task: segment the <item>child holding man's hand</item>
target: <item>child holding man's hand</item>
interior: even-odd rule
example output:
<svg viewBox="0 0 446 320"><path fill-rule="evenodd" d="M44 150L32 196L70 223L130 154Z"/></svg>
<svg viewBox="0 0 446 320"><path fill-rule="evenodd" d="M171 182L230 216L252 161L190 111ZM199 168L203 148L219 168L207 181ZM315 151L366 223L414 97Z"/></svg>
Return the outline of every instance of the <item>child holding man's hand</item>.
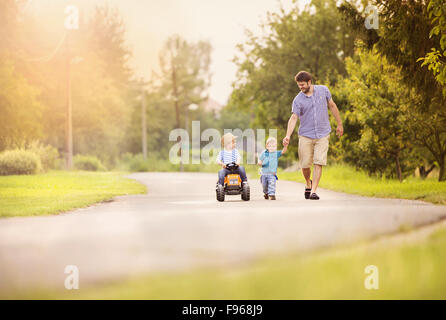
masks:
<svg viewBox="0 0 446 320"><path fill-rule="evenodd" d="M266 150L263 151L259 157L258 164L262 169L261 182L263 187L264 197L265 199L276 200L275 194L276 188L277 172L278 162L278 158L284 154L287 150L287 146L284 146L283 150L277 152L277 140L271 136L266 142Z"/></svg>

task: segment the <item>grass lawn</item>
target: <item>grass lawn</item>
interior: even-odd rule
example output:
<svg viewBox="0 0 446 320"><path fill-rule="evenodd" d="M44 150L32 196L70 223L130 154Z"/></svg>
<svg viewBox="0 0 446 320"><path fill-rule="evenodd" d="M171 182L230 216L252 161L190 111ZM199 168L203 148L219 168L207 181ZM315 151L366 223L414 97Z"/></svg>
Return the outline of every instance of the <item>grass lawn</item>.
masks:
<svg viewBox="0 0 446 320"><path fill-rule="evenodd" d="M401 183L397 180L381 179L370 177L366 173L358 171L351 167L343 165L330 165L323 168L322 178L320 183L320 187L336 191L373 197L411 199L421 200L438 204L446 205L446 182L439 182L433 178L423 180L419 178L412 177L408 178ZM280 179L304 182L304 180L301 172L287 172L279 171L278 175Z"/></svg>
<svg viewBox="0 0 446 320"><path fill-rule="evenodd" d="M6 217L40 215L56 214L76 208L85 207L94 203L108 200L118 195L146 193L146 187L138 182L123 177L125 173L109 172L90 172L78 171L72 172L58 171L54 171L44 174L35 175L7 176L0 176L0 217Z"/></svg>
<svg viewBox="0 0 446 320"><path fill-rule="evenodd" d="M80 277L80 289L71 291L53 291L37 290L30 292L13 293L9 290L6 298L45 299L446 299L446 228L412 244L398 242L390 245L385 241L376 244L369 243L334 249L323 250L313 253L269 257L246 265L227 269L209 268L180 273L169 273L135 277L131 279L93 286L83 285ZM378 290L367 290L364 285L367 275L364 268L372 264L378 268Z"/></svg>

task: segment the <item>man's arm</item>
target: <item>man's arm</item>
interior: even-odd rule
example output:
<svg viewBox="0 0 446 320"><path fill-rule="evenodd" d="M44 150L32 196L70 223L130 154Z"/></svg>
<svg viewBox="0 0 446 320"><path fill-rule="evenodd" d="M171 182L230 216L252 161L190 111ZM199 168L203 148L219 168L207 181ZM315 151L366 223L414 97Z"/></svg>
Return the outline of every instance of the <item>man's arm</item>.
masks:
<svg viewBox="0 0 446 320"><path fill-rule="evenodd" d="M333 100L334 99L330 99L328 103L328 106L332 113L335 118L337 125L336 133L338 137L340 137L342 136L344 131L342 122L339 111L336 105Z"/></svg>
<svg viewBox="0 0 446 320"><path fill-rule="evenodd" d="M288 124L286 136L283 140L283 144L285 147L289 145L290 139L291 136L294 131L298 118L297 114L293 113L292 114L288 122Z"/></svg>

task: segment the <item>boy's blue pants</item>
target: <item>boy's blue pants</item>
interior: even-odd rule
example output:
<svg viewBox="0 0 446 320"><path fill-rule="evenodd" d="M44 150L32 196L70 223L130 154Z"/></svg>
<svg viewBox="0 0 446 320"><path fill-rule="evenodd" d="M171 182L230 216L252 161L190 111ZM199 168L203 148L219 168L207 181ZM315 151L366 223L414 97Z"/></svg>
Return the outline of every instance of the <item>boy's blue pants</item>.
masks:
<svg viewBox="0 0 446 320"><path fill-rule="evenodd" d="M224 180L225 176L233 172L227 169L221 169L218 173L218 184L223 185L224 185ZM236 170L233 171L234 173L239 174L242 181L247 181L247 178L245 170L243 166L239 166Z"/></svg>
<svg viewBox="0 0 446 320"><path fill-rule="evenodd" d="M271 174L265 173L266 174L262 174L260 179L263 187L263 190L264 194L271 195L275 195L276 187L276 181L277 179L275 174Z"/></svg>

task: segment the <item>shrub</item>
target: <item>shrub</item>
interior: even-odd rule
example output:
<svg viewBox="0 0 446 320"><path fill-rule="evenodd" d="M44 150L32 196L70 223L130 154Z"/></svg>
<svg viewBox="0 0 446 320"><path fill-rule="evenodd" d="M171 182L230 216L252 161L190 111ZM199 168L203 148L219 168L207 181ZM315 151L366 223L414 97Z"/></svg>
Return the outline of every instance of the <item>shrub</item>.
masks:
<svg viewBox="0 0 446 320"><path fill-rule="evenodd" d="M98 158L94 156L82 155L76 155L74 158L74 167L79 170L94 171L104 171L108 170L106 168Z"/></svg>
<svg viewBox="0 0 446 320"><path fill-rule="evenodd" d="M135 155L127 153L122 156L120 166L119 164L119 169L121 169L133 172L150 172L157 171L161 172L174 171L178 171L178 165L171 164L169 160L162 159L155 155L149 155L147 160L144 159L142 154Z"/></svg>
<svg viewBox="0 0 446 320"><path fill-rule="evenodd" d="M0 175L14 175L35 174L40 172L42 168L40 157L36 154L30 151L19 149L9 150L0 153Z"/></svg>
<svg viewBox="0 0 446 320"><path fill-rule="evenodd" d="M41 162L43 171L45 171L57 169L61 169L63 166L63 162L61 158L57 149L50 145L44 145L39 142L35 141L30 144L26 149L38 155L39 155Z"/></svg>

